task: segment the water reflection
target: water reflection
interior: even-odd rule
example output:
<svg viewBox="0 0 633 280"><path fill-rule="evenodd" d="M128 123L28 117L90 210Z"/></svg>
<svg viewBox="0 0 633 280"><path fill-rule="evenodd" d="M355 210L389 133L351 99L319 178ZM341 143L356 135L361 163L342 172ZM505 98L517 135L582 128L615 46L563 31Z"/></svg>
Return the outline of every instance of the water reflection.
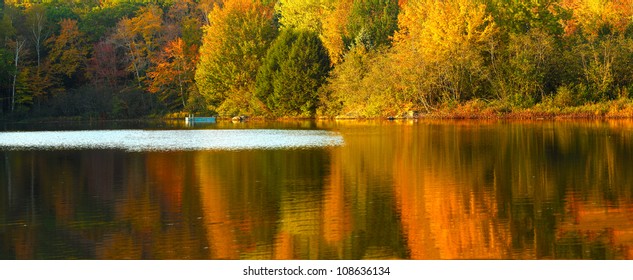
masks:
<svg viewBox="0 0 633 280"><path fill-rule="evenodd" d="M617 212L626 212L626 208L631 209L631 189L633 182L627 167L631 159L630 138L632 129L606 123L530 123L511 124L459 123L454 125L427 125L425 132L412 127L415 132L402 134L394 170L396 196L400 198L399 207L403 217L403 227L408 233L408 240L412 258L440 258L444 259L467 258L514 258L525 259L596 258L601 259L630 258L631 243L617 236L633 225L633 216L608 214L615 205L608 197L616 199L621 208ZM583 205L592 205L593 210L604 214L591 220L584 219L593 229L564 226L570 219L582 224L582 220L568 211L570 201L577 205L579 199ZM569 193L581 193L579 197L570 200Z"/></svg>
<svg viewBox="0 0 633 280"><path fill-rule="evenodd" d="M322 148L209 151L126 152L117 150L0 151L0 258L8 259L440 259L633 259L633 176L628 167L633 159L633 122L409 122L395 123L371 122L323 122L310 127L334 131L343 137L346 145Z"/></svg>

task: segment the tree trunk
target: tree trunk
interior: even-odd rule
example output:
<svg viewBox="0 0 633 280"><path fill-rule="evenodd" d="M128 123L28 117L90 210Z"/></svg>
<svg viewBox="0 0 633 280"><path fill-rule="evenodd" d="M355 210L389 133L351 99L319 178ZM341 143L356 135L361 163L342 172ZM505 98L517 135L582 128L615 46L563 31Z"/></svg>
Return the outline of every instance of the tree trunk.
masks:
<svg viewBox="0 0 633 280"><path fill-rule="evenodd" d="M138 89L142 89L142 85L140 76L140 72L137 59L139 59L140 55L138 56L136 55L135 50L136 49L132 42L128 42L128 49L130 50L130 54L132 58L132 65L134 69L134 73L137 81L138 87ZM147 106L146 105L144 95L141 91L141 102L143 107Z"/></svg>
<svg viewBox="0 0 633 280"><path fill-rule="evenodd" d="M47 35L43 34L45 22L45 15L43 11L39 12L36 12L34 22L32 23L31 30L33 36L33 40L35 44L36 53L37 59L37 66L38 74L41 67L41 49L42 41L46 39Z"/></svg>
<svg viewBox="0 0 633 280"><path fill-rule="evenodd" d="M182 74L179 70L178 77L179 85L180 95L182 100L183 110L186 108L186 99L183 88Z"/></svg>
<svg viewBox="0 0 633 280"><path fill-rule="evenodd" d="M14 62L15 69L13 79L12 89L11 108L11 112L13 112L15 108L15 100L16 86L18 71L18 66L21 49L22 49L25 43L25 41L20 42L19 40L16 40Z"/></svg>

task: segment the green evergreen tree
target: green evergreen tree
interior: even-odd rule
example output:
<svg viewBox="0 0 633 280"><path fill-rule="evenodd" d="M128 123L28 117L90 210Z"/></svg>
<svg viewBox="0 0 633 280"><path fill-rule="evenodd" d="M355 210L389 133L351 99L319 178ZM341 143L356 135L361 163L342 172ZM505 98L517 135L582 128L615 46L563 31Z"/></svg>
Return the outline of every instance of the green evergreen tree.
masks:
<svg viewBox="0 0 633 280"><path fill-rule="evenodd" d="M371 47L377 47L383 45L390 45L392 36L397 29L399 8L397 0L354 0L347 28L349 36L346 40L348 45L354 43L359 36L368 38L369 42Z"/></svg>
<svg viewBox="0 0 633 280"><path fill-rule="evenodd" d="M273 43L257 75L256 88L256 96L267 104L273 115L278 116L309 117L314 116L318 99L317 91L325 81L330 69L330 60L326 50L315 33L308 31L297 31L288 29L283 31Z"/></svg>

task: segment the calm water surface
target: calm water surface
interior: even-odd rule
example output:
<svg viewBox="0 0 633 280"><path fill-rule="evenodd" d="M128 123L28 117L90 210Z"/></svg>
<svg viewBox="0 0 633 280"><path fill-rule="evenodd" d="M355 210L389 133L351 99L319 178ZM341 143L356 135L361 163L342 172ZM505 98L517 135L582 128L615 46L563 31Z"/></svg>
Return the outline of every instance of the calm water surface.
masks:
<svg viewBox="0 0 633 280"><path fill-rule="evenodd" d="M584 122L445 122L351 122L221 123L189 128L179 123L122 123L19 125L0 126L0 259L499 259L633 259L633 121Z"/></svg>

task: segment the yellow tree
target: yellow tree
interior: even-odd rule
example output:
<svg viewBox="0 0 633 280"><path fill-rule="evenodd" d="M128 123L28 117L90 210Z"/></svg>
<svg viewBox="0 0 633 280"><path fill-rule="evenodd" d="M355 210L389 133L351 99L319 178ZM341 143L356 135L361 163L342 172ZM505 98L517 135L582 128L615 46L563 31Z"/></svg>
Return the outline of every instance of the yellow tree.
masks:
<svg viewBox="0 0 633 280"><path fill-rule="evenodd" d="M159 39L162 28L162 10L157 5L149 5L140 9L136 17L132 18L123 18L117 25L116 33L113 36L118 45L125 50L129 62L128 71L133 73L136 79L138 85L140 88L145 77L145 71L149 65L149 61L155 53L160 45Z"/></svg>
<svg viewBox="0 0 633 280"><path fill-rule="evenodd" d="M485 69L483 53L492 45L496 31L496 27L491 16L486 10L486 4L471 0L409 0L399 15L399 30L395 35L396 51L399 57L395 60L406 62L414 73L426 68L424 78L425 82L435 96L427 96L427 98L440 98L457 101L467 94L473 94L477 89L477 83L485 78Z"/></svg>
<svg viewBox="0 0 633 280"><path fill-rule="evenodd" d="M337 64L342 61L344 53L346 50L346 46L343 39L346 34L346 28L351 11L351 8L354 0L341 0L334 3L333 9L326 13L325 17L323 18L321 39L324 46L328 51L332 64Z"/></svg>
<svg viewBox="0 0 633 280"><path fill-rule="evenodd" d="M253 95L255 81L258 70L270 44L275 37L277 31L274 24L274 11L272 6L263 4L259 1L247 0L234 0L225 2L223 6L216 5L209 15L210 23L203 27L204 33L200 50L200 57L195 76L196 83L201 94L206 100L208 104L208 109L227 115L252 113L262 108L262 104Z"/></svg>
<svg viewBox="0 0 633 280"><path fill-rule="evenodd" d="M197 5L197 9L203 14L204 20L204 24L209 24L210 22L209 18L208 16L213 9L215 5L217 5L221 4L222 0L198 0L200 1L196 1Z"/></svg>
<svg viewBox="0 0 633 280"><path fill-rule="evenodd" d="M79 29L76 20L70 19L63 19L60 23L60 34L52 37L47 40L48 44L51 46L48 57L49 65L49 72L53 79L61 82L68 81L64 84L69 84L79 79L81 74L86 69L87 57L88 51L85 36Z"/></svg>
<svg viewBox="0 0 633 280"><path fill-rule="evenodd" d="M330 0L279 0L276 6L276 10L282 17L278 20L284 28L300 29L314 32L318 34L321 34L323 27L323 22L324 16L334 9L336 1Z"/></svg>
<svg viewBox="0 0 633 280"><path fill-rule="evenodd" d="M324 45L327 49L333 64L341 62L345 52L353 46L358 41L362 41L372 48L390 44L390 41L394 31L397 27L397 17L399 10L398 2L394 0L343 0L332 3L330 8L325 9L324 15L322 17L322 29L320 38Z"/></svg>
<svg viewBox="0 0 633 280"><path fill-rule="evenodd" d="M332 64L336 64L342 61L346 46L343 38L346 37L346 28L354 0L280 0L275 7L276 11L280 16L279 21L282 29L294 29L314 32L318 35L323 44L328 51Z"/></svg>
<svg viewBox="0 0 633 280"><path fill-rule="evenodd" d="M573 11L573 15L571 19L565 22L565 27L567 34L571 34L579 30L591 39L595 39L598 34L605 29L613 29L613 31L624 32L628 26L632 24L631 19L633 16L633 0L563 0L561 5L569 10Z"/></svg>

